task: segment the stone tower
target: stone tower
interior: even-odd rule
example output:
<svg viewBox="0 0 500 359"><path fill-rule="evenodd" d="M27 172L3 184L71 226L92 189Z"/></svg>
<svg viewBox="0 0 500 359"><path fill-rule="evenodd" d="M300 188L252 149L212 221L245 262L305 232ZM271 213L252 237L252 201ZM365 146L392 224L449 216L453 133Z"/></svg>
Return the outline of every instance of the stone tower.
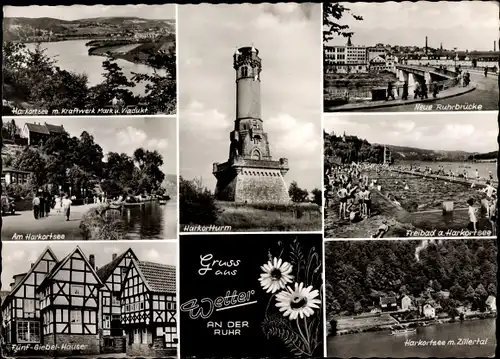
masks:
<svg viewBox="0 0 500 359"><path fill-rule="evenodd" d="M262 64L258 50L253 47L242 47L235 51L233 58L233 66L236 72L236 118L234 124L234 129L230 134L229 158L225 163L213 163L213 173L217 180L215 195L218 200L245 203L286 203L290 201L286 184L283 177L289 169L287 158L281 158L277 161L272 160L267 133L264 132L261 114L260 89Z"/></svg>

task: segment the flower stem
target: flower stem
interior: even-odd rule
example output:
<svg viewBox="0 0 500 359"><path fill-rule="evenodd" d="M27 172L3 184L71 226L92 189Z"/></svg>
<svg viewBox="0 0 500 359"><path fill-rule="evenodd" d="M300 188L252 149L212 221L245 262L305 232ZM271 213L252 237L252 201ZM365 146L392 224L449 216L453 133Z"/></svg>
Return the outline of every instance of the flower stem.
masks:
<svg viewBox="0 0 500 359"><path fill-rule="evenodd" d="M299 317L297 317L297 325L299 333L310 355L312 355L311 351L310 350L310 344L308 340L305 337L301 329L300 320L299 322Z"/></svg>

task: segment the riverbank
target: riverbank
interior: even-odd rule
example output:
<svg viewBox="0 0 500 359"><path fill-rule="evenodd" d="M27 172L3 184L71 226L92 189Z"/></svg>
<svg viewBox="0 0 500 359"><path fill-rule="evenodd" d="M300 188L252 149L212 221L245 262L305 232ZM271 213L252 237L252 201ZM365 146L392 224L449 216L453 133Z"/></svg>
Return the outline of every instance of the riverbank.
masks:
<svg viewBox="0 0 500 359"><path fill-rule="evenodd" d="M472 314L461 319L458 317L453 318L447 317L431 319L421 318L407 322L398 322L384 325L368 325L361 328L341 330L337 331L335 335L331 334L331 327L329 323L327 330L329 336L340 336L363 333L374 332L382 332L384 331L391 332L396 329L403 329L433 326L447 323L462 322L495 318L497 313L489 312L487 313L478 313Z"/></svg>
<svg viewBox="0 0 500 359"><path fill-rule="evenodd" d="M88 52L89 56L98 56L118 58L132 63L152 66L152 67L161 68L158 66L153 66L149 62L151 56L155 54L166 53L171 51L175 51L175 36L166 36L154 40L140 41L130 39L110 40L98 41L100 40L91 41L85 44L89 47Z"/></svg>

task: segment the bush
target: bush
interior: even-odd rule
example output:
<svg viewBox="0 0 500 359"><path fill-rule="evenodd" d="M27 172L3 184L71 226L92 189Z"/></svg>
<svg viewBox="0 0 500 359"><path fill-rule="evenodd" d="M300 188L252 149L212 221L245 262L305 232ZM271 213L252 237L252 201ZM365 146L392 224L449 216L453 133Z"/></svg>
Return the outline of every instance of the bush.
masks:
<svg viewBox="0 0 500 359"><path fill-rule="evenodd" d="M219 214L219 210L216 205L214 195L207 189L202 187L200 183L196 180L189 181L185 180L181 177L179 181L180 185L179 191L180 219L180 224L192 224L207 225L214 224L217 219Z"/></svg>

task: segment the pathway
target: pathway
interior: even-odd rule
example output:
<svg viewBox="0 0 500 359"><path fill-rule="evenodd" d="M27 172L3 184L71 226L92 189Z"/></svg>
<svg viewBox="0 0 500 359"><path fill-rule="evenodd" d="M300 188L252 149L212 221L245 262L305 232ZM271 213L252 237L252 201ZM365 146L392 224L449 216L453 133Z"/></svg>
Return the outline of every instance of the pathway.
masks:
<svg viewBox="0 0 500 359"><path fill-rule="evenodd" d="M433 98L431 93L428 99L413 99L413 94L409 94L408 100L397 99L395 100L368 101L368 102L351 103L339 106L331 106L329 107L325 105L325 112L363 111L366 110L371 111L375 109L381 109L381 111L400 111L401 106L405 106L406 111L414 111L417 107L418 104L430 104L436 101L451 98L472 92L477 88L472 85L468 87L451 87L438 93L436 98ZM471 73L471 79L473 76Z"/></svg>
<svg viewBox="0 0 500 359"><path fill-rule="evenodd" d="M81 239L81 234L79 226L84 214L90 209L97 206L97 204L90 204L86 205L71 207L70 221L66 221L63 213L57 213L53 208L47 217L35 219L32 211L22 211L18 212L14 215L7 215L2 218L2 240L30 240L25 236L30 234L34 236L31 240L62 240ZM46 236L41 238L36 237L40 234ZM23 237L18 237L20 235Z"/></svg>

